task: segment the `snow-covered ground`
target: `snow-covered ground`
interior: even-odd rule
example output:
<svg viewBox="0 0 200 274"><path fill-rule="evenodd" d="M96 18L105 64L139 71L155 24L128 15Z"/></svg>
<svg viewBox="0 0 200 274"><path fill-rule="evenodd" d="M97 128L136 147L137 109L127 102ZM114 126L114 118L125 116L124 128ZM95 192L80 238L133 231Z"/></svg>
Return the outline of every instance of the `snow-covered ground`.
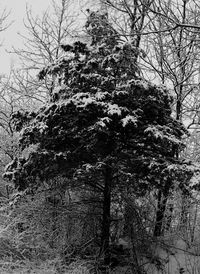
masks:
<svg viewBox="0 0 200 274"><path fill-rule="evenodd" d="M184 240L180 239L178 239L173 246L167 250L158 246L155 255L161 258L163 265L162 269L158 269L155 265L151 264L146 265L145 269L146 267L147 274L200 274L200 245L193 246L189 248Z"/></svg>

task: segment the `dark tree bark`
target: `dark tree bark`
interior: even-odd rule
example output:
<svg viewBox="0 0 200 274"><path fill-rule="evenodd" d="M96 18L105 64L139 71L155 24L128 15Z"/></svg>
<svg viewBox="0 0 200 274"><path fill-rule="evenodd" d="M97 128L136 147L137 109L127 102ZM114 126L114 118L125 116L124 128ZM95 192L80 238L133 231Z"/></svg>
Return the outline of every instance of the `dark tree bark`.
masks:
<svg viewBox="0 0 200 274"><path fill-rule="evenodd" d="M110 218L111 198L111 194L112 174L112 170L111 166L107 165L105 169L105 181L103 197L103 214L102 227L101 246L101 252L104 256L104 263L107 267L110 263L110 250L109 246L110 234Z"/></svg>
<svg viewBox="0 0 200 274"><path fill-rule="evenodd" d="M153 236L156 237L160 236L161 235L162 227L162 220L164 216L163 210L164 210L162 206L162 191L160 190L158 190L158 201L157 206L156 219L154 231Z"/></svg>
<svg viewBox="0 0 200 274"><path fill-rule="evenodd" d="M167 209L168 212L167 217L165 230L168 231L170 231L172 221L173 209L174 209L173 204L170 204L168 207L168 211Z"/></svg>
<svg viewBox="0 0 200 274"><path fill-rule="evenodd" d="M188 222L188 218L189 202L189 197L187 193L184 193L184 191L182 191L181 196L182 196L181 207L180 225L180 231L184 234L188 233L187 232Z"/></svg>
<svg viewBox="0 0 200 274"><path fill-rule="evenodd" d="M156 216L156 221L153 235L154 237L158 237L162 235L163 222L164 220L166 207L169 195L170 188L171 186L170 182L166 182L164 189L159 189L158 192L158 202Z"/></svg>

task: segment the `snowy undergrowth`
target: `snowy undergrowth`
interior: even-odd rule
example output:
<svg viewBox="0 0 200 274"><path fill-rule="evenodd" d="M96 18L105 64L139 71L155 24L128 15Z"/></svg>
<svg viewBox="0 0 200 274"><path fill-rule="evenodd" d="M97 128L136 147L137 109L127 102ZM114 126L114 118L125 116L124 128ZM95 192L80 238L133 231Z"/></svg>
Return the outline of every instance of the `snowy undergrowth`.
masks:
<svg viewBox="0 0 200 274"><path fill-rule="evenodd" d="M82 261L78 261L73 263L69 266L67 267L62 265L59 261L51 260L39 264L27 261L27 262L22 261L14 262L11 260L1 260L0 263L0 274L89 274L90 272L90 267L89 267L87 262Z"/></svg>
<svg viewBox="0 0 200 274"><path fill-rule="evenodd" d="M200 272L200 256L199 252L197 252L200 247L200 245L195 245L188 247L186 242L182 239L181 238L176 240L173 244L174 245L166 245L165 247L161 246L158 245L155 250L155 256L160 259L160 263L161 261L162 265L151 264L151 263L146 264L145 269L147 273L148 274L199 274Z"/></svg>
<svg viewBox="0 0 200 274"><path fill-rule="evenodd" d="M30 273L31 274L35 273L40 274L53 274L58 273L58 270L55 263L50 262L46 262L42 264L38 265L27 261L27 262L20 261L16 262L14 262L11 260L1 260L0 263L0 273L3 274L26 274Z"/></svg>

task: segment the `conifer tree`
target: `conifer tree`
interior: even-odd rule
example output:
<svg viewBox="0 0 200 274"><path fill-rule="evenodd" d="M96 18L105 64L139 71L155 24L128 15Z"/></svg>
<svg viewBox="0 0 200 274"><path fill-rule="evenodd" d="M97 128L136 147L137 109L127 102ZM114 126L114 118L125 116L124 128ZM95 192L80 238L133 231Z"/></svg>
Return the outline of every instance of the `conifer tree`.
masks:
<svg viewBox="0 0 200 274"><path fill-rule="evenodd" d="M5 177L11 179L17 189L35 191L42 181L47 181L58 175L67 178L66 183L81 190L88 189L101 192L102 206L101 251L104 256L104 263L109 266L110 260L110 253L109 249L112 199L113 201L116 190L142 195L152 189L162 189L162 201L157 219L156 235L160 234L161 228L160 223L163 217L168 193L175 186L182 185L194 172L188 163L176 159L175 152L183 150L182 138L186 131L181 123L172 118L171 113L172 98L165 88L156 86L141 78L135 61L136 51L131 42L122 42L117 34L108 23L108 16L97 12L89 15L86 28L91 37L93 43L89 46L80 42L76 42L72 45L62 45L65 56L41 70L39 75L40 81L48 75L57 77L57 86L51 96L51 100L35 113L17 113L12 117L17 130L21 131L20 143L22 151L26 148L33 147L25 157L17 158L8 165Z"/></svg>

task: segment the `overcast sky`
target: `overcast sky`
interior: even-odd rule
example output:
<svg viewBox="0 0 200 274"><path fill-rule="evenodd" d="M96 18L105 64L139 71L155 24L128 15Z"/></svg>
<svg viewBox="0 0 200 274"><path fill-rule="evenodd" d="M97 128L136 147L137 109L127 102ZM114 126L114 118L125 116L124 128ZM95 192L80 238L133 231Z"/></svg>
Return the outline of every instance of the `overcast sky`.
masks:
<svg viewBox="0 0 200 274"><path fill-rule="evenodd" d="M24 26L23 20L26 19L26 7L30 8L33 16L40 16L43 12L47 10L47 9L51 11L52 5L52 0L0 0L0 15L5 8L10 14L7 20L7 23L12 22L11 26L3 32L0 32L0 41L3 45L0 48L0 74L9 74L10 68L13 64L17 67L17 59L16 55L10 53L13 46L17 49L23 48L23 40L20 36L19 33L23 35L25 34L26 30ZM72 3L76 6L79 11L84 13L88 7L91 9L95 9L95 7L98 7L98 0L72 0ZM77 20L82 20L79 16ZM59 3L60 0L54 0Z"/></svg>
<svg viewBox="0 0 200 274"><path fill-rule="evenodd" d="M12 47L13 46L17 47L21 47L22 45L22 40L18 34L20 32L22 35L24 31L23 20L26 15L26 5L28 5L32 10L34 15L39 15L50 6L51 0L0 0L0 8L1 12L5 7L9 12L10 10L10 15L8 19L7 18L7 22L9 22L13 21L12 25L5 31L0 33L0 39L3 43L3 45L0 49L0 73L8 73L11 65L13 63L16 61L14 55L10 54L7 53L6 50L11 51Z"/></svg>

